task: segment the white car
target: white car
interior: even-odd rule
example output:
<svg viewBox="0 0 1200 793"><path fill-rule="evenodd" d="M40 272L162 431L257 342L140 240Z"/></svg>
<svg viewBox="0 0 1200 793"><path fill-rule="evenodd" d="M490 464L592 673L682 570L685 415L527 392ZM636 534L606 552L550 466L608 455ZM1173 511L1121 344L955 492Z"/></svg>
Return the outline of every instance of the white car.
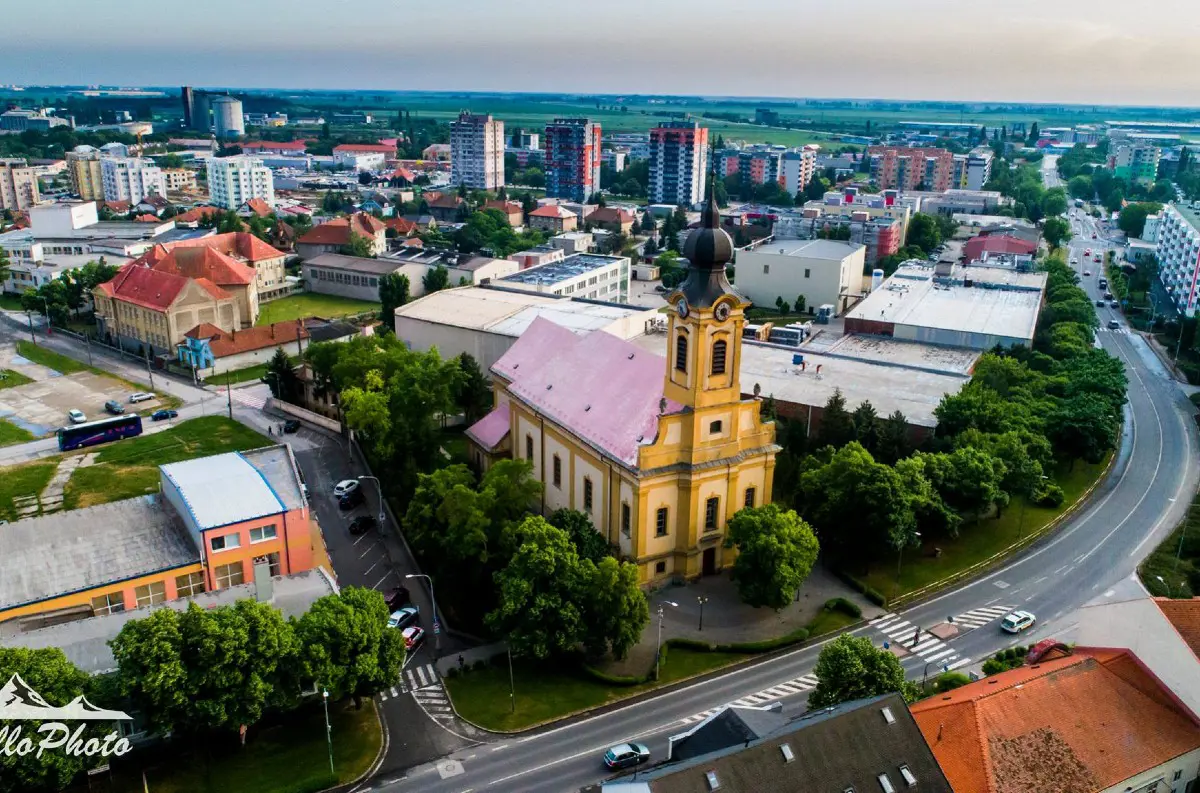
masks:
<svg viewBox="0 0 1200 793"><path fill-rule="evenodd" d="M69 419L72 424L81 424L87 421L86 415L81 410L75 409L70 409L67 414Z"/></svg>
<svg viewBox="0 0 1200 793"><path fill-rule="evenodd" d="M1001 629L1009 633L1018 634L1031 627L1035 624L1036 618L1034 614L1026 611L1016 611L1005 616L1001 622Z"/></svg>
<svg viewBox="0 0 1200 793"><path fill-rule="evenodd" d="M129 398L129 403L136 403L153 400L157 396L153 393L147 392L138 392L131 395Z"/></svg>
<svg viewBox="0 0 1200 793"><path fill-rule="evenodd" d="M345 495L352 492L358 488L361 484L356 480L342 480L335 485L334 491L334 495L336 498L340 498Z"/></svg>

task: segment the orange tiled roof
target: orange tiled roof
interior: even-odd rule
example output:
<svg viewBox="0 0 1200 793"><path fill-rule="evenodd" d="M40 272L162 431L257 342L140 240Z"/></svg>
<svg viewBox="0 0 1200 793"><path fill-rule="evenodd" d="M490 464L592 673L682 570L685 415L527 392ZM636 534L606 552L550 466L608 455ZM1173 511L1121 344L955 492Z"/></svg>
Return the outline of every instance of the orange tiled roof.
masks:
<svg viewBox="0 0 1200 793"><path fill-rule="evenodd" d="M243 352L274 347L301 339L309 339L309 334L302 320L280 322L264 326L255 326L232 332L228 332L208 323L203 323L189 330L185 335L192 338L209 340L211 351L215 357L219 358Z"/></svg>
<svg viewBox="0 0 1200 793"><path fill-rule="evenodd" d="M375 238L376 234L386 228L385 223L371 215L360 212L345 218L339 218L316 226L298 240L299 243L318 244L336 244L341 245L348 244L351 232L357 235L369 238Z"/></svg>
<svg viewBox="0 0 1200 793"><path fill-rule="evenodd" d="M1005 672L914 704L912 713L956 793L1025 793L1031 790L1053 790L1059 793L1089 793L1106 789L1148 769L1200 747L1200 726L1146 668L1128 651L1077 647L1073 655Z"/></svg>
<svg viewBox="0 0 1200 793"><path fill-rule="evenodd" d="M396 154L396 147L383 144L353 144L347 143L337 145L333 150L334 152L365 153L383 153Z"/></svg>
<svg viewBox="0 0 1200 793"><path fill-rule="evenodd" d="M432 208L455 209L464 203L463 199L456 195L440 195L432 200L427 200L427 204Z"/></svg>
<svg viewBox="0 0 1200 793"><path fill-rule="evenodd" d="M246 202L243 206L250 211L259 217L267 217L272 214L273 210L262 198L252 198Z"/></svg>
<svg viewBox="0 0 1200 793"><path fill-rule="evenodd" d="M574 213L567 209L558 205L545 205L529 213L531 217L562 218L573 217Z"/></svg>
<svg viewBox="0 0 1200 793"><path fill-rule="evenodd" d="M243 259L252 263L284 257L285 253L276 249L268 243L248 232L229 232L193 239L164 244L168 250L189 247L201 247L210 248L235 259Z"/></svg>
<svg viewBox="0 0 1200 793"><path fill-rule="evenodd" d="M415 233L418 229L417 224L402 217L395 217L384 220L386 227L394 229L399 235L407 235Z"/></svg>
<svg viewBox="0 0 1200 793"><path fill-rule="evenodd" d="M1200 598L1193 598L1189 600L1174 600L1163 598L1154 598L1155 603L1173 626L1196 656L1200 659Z"/></svg>
<svg viewBox="0 0 1200 793"><path fill-rule="evenodd" d="M521 204L515 202L511 202L500 200L490 200L485 202L485 208L496 209L510 215L523 213L523 209Z"/></svg>
<svg viewBox="0 0 1200 793"><path fill-rule="evenodd" d="M150 214L144 214L135 217L133 222L151 222L156 223L160 220L157 216Z"/></svg>
<svg viewBox="0 0 1200 793"><path fill-rule="evenodd" d="M224 211L217 207L203 206L194 208L173 218L177 223L192 223L208 219Z"/></svg>
<svg viewBox="0 0 1200 793"><path fill-rule="evenodd" d="M632 223L635 219L633 215L625 210L619 208L607 207L597 209L587 216L587 221L595 223Z"/></svg>
<svg viewBox="0 0 1200 793"><path fill-rule="evenodd" d="M106 296L161 312L169 309L190 279L175 273L155 270L148 267L130 264L122 268L114 278L96 287ZM211 295L218 299L231 298L230 294L224 291L207 279L202 278L195 281Z"/></svg>
<svg viewBox="0 0 1200 793"><path fill-rule="evenodd" d="M211 247L178 247L160 254L150 266L157 271L174 273L185 277L198 279L205 278L217 285L243 286L253 283L256 272L250 267L212 248Z"/></svg>

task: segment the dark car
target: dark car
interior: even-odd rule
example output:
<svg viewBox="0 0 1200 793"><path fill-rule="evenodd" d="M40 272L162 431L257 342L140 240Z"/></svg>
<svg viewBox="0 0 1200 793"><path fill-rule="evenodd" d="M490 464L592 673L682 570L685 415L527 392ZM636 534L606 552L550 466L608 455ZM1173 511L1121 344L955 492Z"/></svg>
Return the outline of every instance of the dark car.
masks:
<svg viewBox="0 0 1200 793"><path fill-rule="evenodd" d="M643 744L631 742L610 747L605 753L603 760L605 766L610 769L621 769L647 762L650 757L650 750Z"/></svg>
<svg viewBox="0 0 1200 793"><path fill-rule="evenodd" d="M113 415L120 415L125 412L123 405L115 400L109 400L104 403L105 411Z"/></svg>
<svg viewBox="0 0 1200 793"><path fill-rule="evenodd" d="M1109 291L1105 291L1104 295L1104 299L1108 300L1112 300L1114 298L1113 294Z"/></svg>
<svg viewBox="0 0 1200 793"><path fill-rule="evenodd" d="M1108 321L1108 328L1112 330L1120 329L1120 324L1116 319Z"/></svg>
<svg viewBox="0 0 1200 793"><path fill-rule="evenodd" d="M377 523L376 518L370 515L358 515L349 523L349 531L351 535L361 535L376 527Z"/></svg>
<svg viewBox="0 0 1200 793"><path fill-rule="evenodd" d="M1115 308L1120 308L1120 303L1118 300L1114 299L1110 301L1110 307Z"/></svg>
<svg viewBox="0 0 1200 793"><path fill-rule="evenodd" d="M283 431L288 434L297 433L301 426L300 421L293 419L288 419L283 424Z"/></svg>
<svg viewBox="0 0 1200 793"><path fill-rule="evenodd" d="M173 409L160 409L151 414L151 420L156 421L166 420L175 418L178 416L178 412Z"/></svg>
<svg viewBox="0 0 1200 793"><path fill-rule="evenodd" d="M340 509L345 510L352 509L360 504L364 502L363 488L355 488L338 497L338 505Z"/></svg>
<svg viewBox="0 0 1200 793"><path fill-rule="evenodd" d="M1095 305L1098 307L1104 307L1107 305L1105 300L1101 299L1099 299L1095 301Z"/></svg>
<svg viewBox="0 0 1200 793"><path fill-rule="evenodd" d="M402 586L398 586L388 591L385 595L385 601L390 612L397 611L410 603L411 599L410 595L406 587Z"/></svg>

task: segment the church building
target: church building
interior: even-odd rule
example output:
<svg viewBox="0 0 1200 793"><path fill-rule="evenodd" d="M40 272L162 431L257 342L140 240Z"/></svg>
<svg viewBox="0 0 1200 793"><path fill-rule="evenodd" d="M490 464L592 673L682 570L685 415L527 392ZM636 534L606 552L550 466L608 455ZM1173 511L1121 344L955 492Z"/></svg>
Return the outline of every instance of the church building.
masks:
<svg viewBox="0 0 1200 793"><path fill-rule="evenodd" d="M483 468L502 457L530 460L535 476L545 485L539 509L547 515L562 507L586 512L618 557L636 562L643 585L713 574L733 562L734 550L723 548L727 523L739 509L770 501L776 452L774 423L761 418L761 400L743 395L739 375L746 301L728 281L724 271L733 254L733 242L721 226L711 178L701 226L690 233L684 247L691 266L684 284L667 296L669 317L663 357L600 330L581 336L540 317L491 368L496 407L468 430L472 457Z"/></svg>

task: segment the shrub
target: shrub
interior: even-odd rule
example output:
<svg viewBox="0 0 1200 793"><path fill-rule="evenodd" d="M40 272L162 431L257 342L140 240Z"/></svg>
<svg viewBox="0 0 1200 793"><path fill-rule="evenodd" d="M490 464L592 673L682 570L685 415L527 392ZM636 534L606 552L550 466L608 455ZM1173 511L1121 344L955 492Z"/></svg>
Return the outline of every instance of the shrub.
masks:
<svg viewBox="0 0 1200 793"><path fill-rule="evenodd" d="M1035 497L1035 504L1040 507L1053 508L1057 508L1062 505L1065 499L1065 494L1061 487L1056 484L1051 483L1046 485Z"/></svg>
<svg viewBox="0 0 1200 793"><path fill-rule="evenodd" d="M859 606L846 598L836 597L826 601L824 608L830 611L839 611L852 617L858 619L862 617L862 612Z"/></svg>
<svg viewBox="0 0 1200 793"><path fill-rule="evenodd" d="M582 671L588 676L599 682L609 685L628 687L642 684L654 679L654 669L644 676L625 676L608 674L587 664L581 664Z"/></svg>
<svg viewBox="0 0 1200 793"><path fill-rule="evenodd" d="M1007 667L1004 663L995 659L988 659L982 666L983 675L991 675L1006 671Z"/></svg>
<svg viewBox="0 0 1200 793"><path fill-rule="evenodd" d="M453 679L459 677L459 671L457 667L450 667L447 671L445 675L446 679Z"/></svg>
<svg viewBox="0 0 1200 793"><path fill-rule="evenodd" d="M699 640L688 638L674 638L667 640L667 644L674 647L689 649L700 652L713 652L713 644Z"/></svg>
<svg viewBox="0 0 1200 793"><path fill-rule="evenodd" d="M803 627L789 634L771 639L753 642L722 644L713 645L712 650L717 652L740 653L764 653L803 642L808 638L808 630Z"/></svg>
<svg viewBox="0 0 1200 793"><path fill-rule="evenodd" d="M969 677L963 673L955 672L947 672L938 676L934 682L933 688L936 693L943 693L965 685L971 682Z"/></svg>
<svg viewBox="0 0 1200 793"><path fill-rule="evenodd" d="M472 670L477 671L481 671L485 669L489 666L488 660L484 659L480 659L469 665Z"/></svg>
<svg viewBox="0 0 1200 793"><path fill-rule="evenodd" d="M855 590L861 593L870 601L876 605L883 607L887 605L887 599L880 593L870 586L851 575L842 571L837 571L837 576Z"/></svg>

